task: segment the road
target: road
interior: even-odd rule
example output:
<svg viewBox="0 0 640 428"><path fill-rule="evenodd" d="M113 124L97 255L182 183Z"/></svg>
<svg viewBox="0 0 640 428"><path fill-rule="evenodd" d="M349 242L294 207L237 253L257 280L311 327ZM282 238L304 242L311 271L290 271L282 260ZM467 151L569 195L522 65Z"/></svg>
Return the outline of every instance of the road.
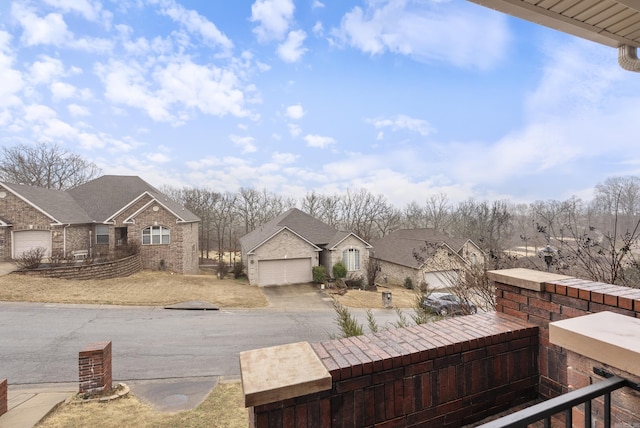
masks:
<svg viewBox="0 0 640 428"><path fill-rule="evenodd" d="M117 381L208 376L239 376L238 352L247 350L301 341L317 342L329 339L331 334L337 334L334 311L330 308L315 310L302 309L289 311L278 308L209 311L192 311L168 310L156 307L134 307L17 303L0 302L0 379L7 378L11 384L22 384L78 381L78 353L86 344L111 340L113 355L113 378ZM394 321L396 317L393 310L377 310L375 314L379 325ZM353 314L366 325L364 311L354 310Z"/></svg>

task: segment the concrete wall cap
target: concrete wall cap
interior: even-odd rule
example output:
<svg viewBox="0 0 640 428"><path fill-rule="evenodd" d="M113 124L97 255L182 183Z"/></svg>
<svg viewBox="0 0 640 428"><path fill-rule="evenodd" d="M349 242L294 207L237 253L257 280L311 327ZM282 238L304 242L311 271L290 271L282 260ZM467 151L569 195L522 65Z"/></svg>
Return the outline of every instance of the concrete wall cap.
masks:
<svg viewBox="0 0 640 428"><path fill-rule="evenodd" d="M544 291L544 284L551 282L569 279L574 277L534 270L521 268L514 268L510 269L488 271L487 275L490 280L508 285L514 286L535 291Z"/></svg>
<svg viewBox="0 0 640 428"><path fill-rule="evenodd" d="M299 342L290 344L241 352L239 356L240 360L240 368L246 407L256 406L323 391L330 390L332 386L332 377L316 353L308 342Z"/></svg>

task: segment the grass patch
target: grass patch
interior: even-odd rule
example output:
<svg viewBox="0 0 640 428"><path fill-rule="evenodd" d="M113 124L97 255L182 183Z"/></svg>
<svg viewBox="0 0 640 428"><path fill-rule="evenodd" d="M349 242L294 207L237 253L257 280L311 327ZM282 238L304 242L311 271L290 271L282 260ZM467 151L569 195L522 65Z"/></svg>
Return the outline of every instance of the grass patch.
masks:
<svg viewBox="0 0 640 428"><path fill-rule="evenodd" d="M162 306L186 301L203 300L222 307L251 308L268 306L268 302L258 287L249 285L246 280L219 279L214 275L183 275L157 271L143 271L127 277L101 280L69 280L50 278L40 278L14 274L0 276L0 301L121 305L146 306Z"/></svg>
<svg viewBox="0 0 640 428"><path fill-rule="evenodd" d="M157 412L150 406L142 402L132 395L106 403L62 404L35 427L40 428L77 428L90 426L111 427L122 427L129 426L162 428L183 427L202 428L209 427L232 428L248 426L248 413L244 406L242 388L239 382L226 383L220 382L201 405L192 410L174 413Z"/></svg>
<svg viewBox="0 0 640 428"><path fill-rule="evenodd" d="M413 308L415 305L416 294L414 290L408 290L401 286L389 285L384 286L378 286L378 291L366 291L358 289L348 289L344 295L331 292L334 290L327 290L327 292L335 300L343 306L351 308L374 309L379 309L384 308L382 300L382 291L392 291L392 306L402 308Z"/></svg>

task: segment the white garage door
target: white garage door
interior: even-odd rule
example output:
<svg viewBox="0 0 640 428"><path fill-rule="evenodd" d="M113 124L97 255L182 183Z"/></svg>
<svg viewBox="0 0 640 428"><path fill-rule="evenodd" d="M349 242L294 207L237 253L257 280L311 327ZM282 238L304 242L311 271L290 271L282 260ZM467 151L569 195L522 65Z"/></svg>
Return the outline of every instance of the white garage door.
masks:
<svg viewBox="0 0 640 428"><path fill-rule="evenodd" d="M425 280L431 289L437 289L448 288L452 287L456 285L459 279L459 272L452 270L445 271L429 272L425 273Z"/></svg>
<svg viewBox="0 0 640 428"><path fill-rule="evenodd" d="M51 252L51 231L29 231L24 231L14 232L13 237L13 258L20 256L23 252L37 247L41 247L45 248L46 252L45 256L48 257Z"/></svg>
<svg viewBox="0 0 640 428"><path fill-rule="evenodd" d="M299 259L269 260L261 260L258 262L259 278L259 286L272 285L303 283L312 281L312 271L311 258L303 258Z"/></svg>

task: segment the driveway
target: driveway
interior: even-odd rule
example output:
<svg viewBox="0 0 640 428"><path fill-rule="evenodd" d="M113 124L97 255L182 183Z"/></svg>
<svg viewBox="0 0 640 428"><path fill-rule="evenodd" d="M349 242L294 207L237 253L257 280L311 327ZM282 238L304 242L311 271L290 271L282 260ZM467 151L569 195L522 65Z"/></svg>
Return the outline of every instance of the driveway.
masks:
<svg viewBox="0 0 640 428"><path fill-rule="evenodd" d="M296 284L294 285L267 286L260 288L269 302L271 308L276 310L301 312L309 310L333 310L332 299L320 290L319 286L314 284Z"/></svg>
<svg viewBox="0 0 640 428"><path fill-rule="evenodd" d="M10 273L18 269L18 268L14 263L10 262L0 262L0 275L5 275Z"/></svg>

